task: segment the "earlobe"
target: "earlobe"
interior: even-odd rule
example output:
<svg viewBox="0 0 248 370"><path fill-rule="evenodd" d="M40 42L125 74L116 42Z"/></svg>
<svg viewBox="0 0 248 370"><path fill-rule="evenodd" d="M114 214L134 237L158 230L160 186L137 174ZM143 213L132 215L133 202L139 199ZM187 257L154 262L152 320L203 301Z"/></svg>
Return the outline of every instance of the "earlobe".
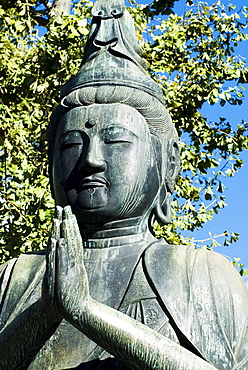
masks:
<svg viewBox="0 0 248 370"><path fill-rule="evenodd" d="M168 141L167 152L167 158L166 171L161 188L159 189L158 198L152 212L151 219L153 222L155 218L159 223L164 224L170 224L172 216L171 207L171 196L173 192L177 176L180 168L180 164L179 149L177 141L172 139Z"/></svg>
<svg viewBox="0 0 248 370"><path fill-rule="evenodd" d="M51 196L52 194L53 199L55 199L54 192L53 174L53 162L54 146L52 145L50 145L48 151L48 160L49 166L48 164L48 169L50 184Z"/></svg>
<svg viewBox="0 0 248 370"><path fill-rule="evenodd" d="M163 185L159 192L157 201L152 213L153 213L153 222L155 218L160 224L170 224L172 215L171 210L171 193L166 189L166 185Z"/></svg>
<svg viewBox="0 0 248 370"><path fill-rule="evenodd" d="M165 182L167 185L171 194L172 194L173 190L174 190L175 184L180 168L180 153L179 149L178 142L172 139L168 141L168 156L167 169L165 177Z"/></svg>

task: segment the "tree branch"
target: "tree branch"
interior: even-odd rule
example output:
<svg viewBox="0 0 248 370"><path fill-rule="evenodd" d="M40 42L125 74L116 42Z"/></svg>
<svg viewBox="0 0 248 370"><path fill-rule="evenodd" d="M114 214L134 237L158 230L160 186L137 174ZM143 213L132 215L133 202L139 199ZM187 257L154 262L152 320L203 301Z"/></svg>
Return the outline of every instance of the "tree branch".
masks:
<svg viewBox="0 0 248 370"><path fill-rule="evenodd" d="M36 13L34 9L31 8L30 11L30 15L34 20L38 22L40 26L46 27L49 21L49 19L44 18L40 15Z"/></svg>
<svg viewBox="0 0 248 370"><path fill-rule="evenodd" d="M44 6L45 6L48 11L52 9L52 5L53 6L51 2L47 0L43 0L45 1L41 1Z"/></svg>

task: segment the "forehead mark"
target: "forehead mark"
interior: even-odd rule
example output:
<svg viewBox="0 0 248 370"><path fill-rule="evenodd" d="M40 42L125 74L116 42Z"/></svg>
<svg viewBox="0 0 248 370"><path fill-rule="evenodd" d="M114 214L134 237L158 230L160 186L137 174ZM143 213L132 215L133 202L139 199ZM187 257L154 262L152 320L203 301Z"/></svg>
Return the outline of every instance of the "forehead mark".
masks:
<svg viewBox="0 0 248 370"><path fill-rule="evenodd" d="M85 128L91 128L95 126L98 122L94 119L89 119L85 124Z"/></svg>

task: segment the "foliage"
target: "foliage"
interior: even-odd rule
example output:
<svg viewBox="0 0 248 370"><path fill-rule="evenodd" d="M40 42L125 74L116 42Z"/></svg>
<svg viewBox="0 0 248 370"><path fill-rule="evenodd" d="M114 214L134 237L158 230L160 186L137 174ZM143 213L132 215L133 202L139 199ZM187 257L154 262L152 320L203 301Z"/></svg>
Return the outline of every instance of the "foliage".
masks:
<svg viewBox="0 0 248 370"><path fill-rule="evenodd" d="M13 7L0 8L0 20L1 24L0 43L1 47L0 74L1 96L0 107L1 113L0 146L0 209L1 229L0 241L1 249L0 256L2 260L17 256L22 252L41 249L46 245L53 212L54 204L50 194L48 175L47 150L47 144L45 140L45 132L50 114L56 105L62 83L67 79L69 74L75 73L81 63L82 51L86 36L88 32L87 19L90 14L91 3L87 1L81 3L74 7L74 15L58 17L53 8L50 13L47 31L43 37L38 37L37 22L31 15L30 3L36 5L36 1L30 2L17 1Z"/></svg>
<svg viewBox="0 0 248 370"><path fill-rule="evenodd" d="M143 34L147 40L143 42L145 56L149 63L151 74L164 88L166 104L182 137L181 153L182 169L177 184L176 194L173 201L174 220L171 225L165 227L155 224L155 231L159 237L165 236L168 242L176 244L189 242L181 234L181 230L193 230L201 227L225 206L223 177L232 176L243 165L238 154L248 146L247 122L240 122L236 129L222 116L217 122L209 122L201 113L202 104L225 104L240 105L243 101L242 86L237 85L238 80L244 80L248 70L243 59L235 56L235 47L247 38L245 31L248 15L247 6L237 13L230 3L226 9L219 1L212 5L200 2L186 6L184 16L173 14L172 8L174 1L155 1L149 5L133 5L131 11L135 16L138 38ZM92 3L88 0L72 1L72 15L58 13L54 2L43 0L15 1L3 0L0 7L0 44L1 48L0 69L0 107L2 120L0 131L0 217L1 221L0 248L0 257L3 261L27 251L39 249L45 247L51 223L54 204L50 195L47 166L47 144L45 140L45 131L49 116L57 103L60 87L70 75L76 72L81 62L85 40L89 30L88 25ZM225 233L226 244L236 240L238 235ZM43 26L44 35L40 38L38 26Z"/></svg>

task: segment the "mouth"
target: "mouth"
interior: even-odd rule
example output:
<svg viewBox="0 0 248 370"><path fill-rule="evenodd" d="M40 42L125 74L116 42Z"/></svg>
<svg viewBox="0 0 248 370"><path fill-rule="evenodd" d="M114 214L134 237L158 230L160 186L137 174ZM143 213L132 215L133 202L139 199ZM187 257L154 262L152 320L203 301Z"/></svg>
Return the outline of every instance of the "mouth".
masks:
<svg viewBox="0 0 248 370"><path fill-rule="evenodd" d="M109 183L105 178L97 176L90 176L83 178L80 182L77 191L78 193L83 190L92 188L91 189L99 187L103 187L107 188L109 185Z"/></svg>

